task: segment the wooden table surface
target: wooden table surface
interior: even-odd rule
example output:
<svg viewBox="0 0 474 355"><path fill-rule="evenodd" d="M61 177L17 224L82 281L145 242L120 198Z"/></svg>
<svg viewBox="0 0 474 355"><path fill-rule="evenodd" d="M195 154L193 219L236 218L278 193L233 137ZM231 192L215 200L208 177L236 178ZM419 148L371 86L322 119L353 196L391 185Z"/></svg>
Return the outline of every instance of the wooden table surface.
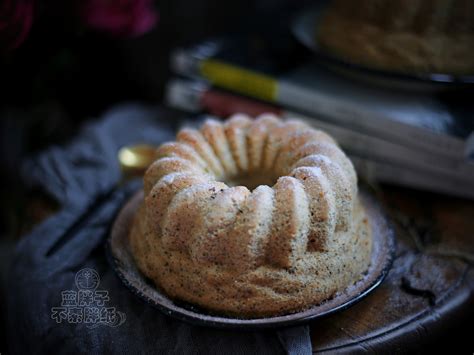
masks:
<svg viewBox="0 0 474 355"><path fill-rule="evenodd" d="M409 350L417 352L439 343L443 337L452 336L452 329L456 332L463 327L469 316L474 317L474 212L474 201L465 200L424 192L394 187L385 186L375 191L395 227L397 247L396 257L392 268L384 282L373 292L357 304L346 310L323 319L312 322L310 326L313 348L313 352L391 352L405 352ZM57 209L42 198L32 200L28 214L30 221L25 224L31 227ZM474 336L472 348L469 343L462 345L474 352ZM466 323L473 329L472 324ZM474 335L474 331L467 331Z"/></svg>
<svg viewBox="0 0 474 355"><path fill-rule="evenodd" d="M472 268L474 260L474 202L427 193L391 187L380 189L377 194L383 202L395 228L397 244L396 258L392 268L382 285L359 303L347 310L311 324L311 334L314 352L336 351L341 352L404 352L409 350L419 352L433 344L439 344L443 336L457 326L464 327L468 317L473 315L474 295L474 273ZM469 354L474 350L474 327L468 323L473 337ZM456 344L452 344L449 348L454 349Z"/></svg>

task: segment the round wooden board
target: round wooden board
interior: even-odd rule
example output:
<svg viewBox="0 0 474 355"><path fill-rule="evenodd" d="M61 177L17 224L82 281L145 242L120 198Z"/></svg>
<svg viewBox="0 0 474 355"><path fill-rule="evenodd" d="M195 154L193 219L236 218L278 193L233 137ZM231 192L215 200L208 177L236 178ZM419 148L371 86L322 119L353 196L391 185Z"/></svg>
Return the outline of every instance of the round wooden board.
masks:
<svg viewBox="0 0 474 355"><path fill-rule="evenodd" d="M343 354L376 353L432 353L445 352L472 353L472 320L474 316L474 217L474 201L393 186L384 185L376 193L393 225L396 237L396 255L389 273L382 284L360 302L346 310L310 323L310 332L314 353Z"/></svg>
<svg viewBox="0 0 474 355"><path fill-rule="evenodd" d="M173 301L157 288L139 272L135 264L130 250L128 234L135 214L143 199L143 194L140 190L130 199L120 212L114 223L107 245L108 258L112 266L123 283L137 296L152 306L157 308L165 314L194 324L224 328L234 328L247 329L284 327L304 323L314 319L322 317L347 308L360 300L381 284L390 269L395 251L394 234L392 229L376 200L365 191L361 191L361 200L366 209L373 236L373 248L371 264L367 273L363 279L328 301L301 312L275 317L251 319L240 319L214 315L191 305Z"/></svg>

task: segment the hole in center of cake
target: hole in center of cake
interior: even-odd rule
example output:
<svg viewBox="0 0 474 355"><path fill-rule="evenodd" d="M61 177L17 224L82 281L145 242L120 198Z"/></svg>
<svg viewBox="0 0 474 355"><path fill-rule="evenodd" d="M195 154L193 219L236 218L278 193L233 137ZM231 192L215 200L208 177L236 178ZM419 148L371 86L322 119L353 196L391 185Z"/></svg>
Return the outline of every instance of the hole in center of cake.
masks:
<svg viewBox="0 0 474 355"><path fill-rule="evenodd" d="M228 178L228 179L224 182L230 186L243 186L247 187L251 191L257 187L261 185L273 186L276 182L278 178L267 172L255 172L252 174L243 174Z"/></svg>

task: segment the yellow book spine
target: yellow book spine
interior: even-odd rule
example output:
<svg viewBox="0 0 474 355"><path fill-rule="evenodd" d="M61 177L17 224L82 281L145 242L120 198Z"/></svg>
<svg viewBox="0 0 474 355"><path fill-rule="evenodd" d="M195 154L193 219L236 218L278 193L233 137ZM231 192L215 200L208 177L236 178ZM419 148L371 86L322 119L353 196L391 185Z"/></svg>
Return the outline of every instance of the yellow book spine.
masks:
<svg viewBox="0 0 474 355"><path fill-rule="evenodd" d="M277 93L277 81L270 76L258 73L219 61L212 59L205 59L200 64L200 74L214 85L240 93L249 96L271 102L275 102Z"/></svg>

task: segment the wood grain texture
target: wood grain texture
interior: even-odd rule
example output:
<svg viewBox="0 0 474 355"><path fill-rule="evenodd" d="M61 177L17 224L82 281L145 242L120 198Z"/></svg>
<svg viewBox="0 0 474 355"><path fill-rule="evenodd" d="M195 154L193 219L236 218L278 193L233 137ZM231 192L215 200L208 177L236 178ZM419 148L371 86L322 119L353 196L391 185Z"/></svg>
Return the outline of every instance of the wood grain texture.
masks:
<svg viewBox="0 0 474 355"><path fill-rule="evenodd" d="M378 192L379 197L384 203L396 227L397 252L393 267L382 285L358 304L345 311L311 323L311 334L314 352L364 353L369 352L405 352L409 349L417 351L434 342L440 337L446 338L446 332L465 321L474 308L474 215L474 202L465 200L400 188L384 186Z"/></svg>
<svg viewBox="0 0 474 355"><path fill-rule="evenodd" d="M397 252L394 264L387 278L381 286L358 304L347 310L311 324L311 333L314 352L362 352L385 351L394 352L410 350L420 351L424 346L434 342L436 338L465 318L474 302L474 274L472 267L474 252L474 202L398 188L386 187L377 194L384 202L395 224L397 243Z"/></svg>

